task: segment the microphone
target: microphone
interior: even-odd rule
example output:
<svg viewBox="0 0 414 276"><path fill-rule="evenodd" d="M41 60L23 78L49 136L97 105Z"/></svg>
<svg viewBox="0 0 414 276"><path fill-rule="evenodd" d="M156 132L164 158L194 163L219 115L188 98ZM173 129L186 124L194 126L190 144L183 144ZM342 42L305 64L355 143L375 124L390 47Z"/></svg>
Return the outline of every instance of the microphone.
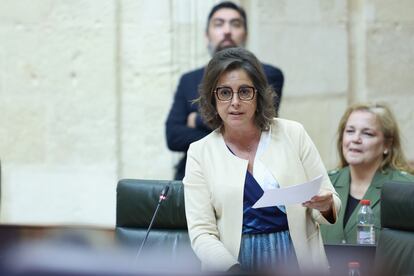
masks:
<svg viewBox="0 0 414 276"><path fill-rule="evenodd" d="M159 197L159 201L158 204L161 204L162 201L166 199L167 199L167 195L169 190L169 186L170 188L169 184L167 184L162 191ZM157 211L159 209L156 209L156 213ZM155 212L154 216L156 214Z"/></svg>
<svg viewBox="0 0 414 276"><path fill-rule="evenodd" d="M157 206L155 210L153 215L146 233L146 235L142 242L135 258L135 263L140 255L143 248L146 242L150 231L152 227L152 226L162 202L167 199L167 195L170 187L168 183L163 189L160 194Z"/></svg>

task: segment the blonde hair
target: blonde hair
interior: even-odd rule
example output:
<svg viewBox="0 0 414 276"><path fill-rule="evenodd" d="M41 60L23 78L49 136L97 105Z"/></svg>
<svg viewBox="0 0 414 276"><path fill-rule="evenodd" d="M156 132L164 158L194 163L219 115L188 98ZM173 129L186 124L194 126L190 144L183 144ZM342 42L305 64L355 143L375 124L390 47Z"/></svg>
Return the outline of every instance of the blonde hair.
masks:
<svg viewBox="0 0 414 276"><path fill-rule="evenodd" d="M338 128L338 133L337 148L340 160L339 163L339 168L342 168L349 165L348 164L343 154L342 145L343 139L343 135L348 119L352 112L357 111L366 111L375 115L378 123L384 136L385 141L389 146L388 153L383 155L383 160L380 166L381 171L389 168L406 171L410 173L414 173L414 169L409 165L402 150L400 134L399 128L396 120L390 109L385 104L379 103L356 103L347 108L340 121Z"/></svg>

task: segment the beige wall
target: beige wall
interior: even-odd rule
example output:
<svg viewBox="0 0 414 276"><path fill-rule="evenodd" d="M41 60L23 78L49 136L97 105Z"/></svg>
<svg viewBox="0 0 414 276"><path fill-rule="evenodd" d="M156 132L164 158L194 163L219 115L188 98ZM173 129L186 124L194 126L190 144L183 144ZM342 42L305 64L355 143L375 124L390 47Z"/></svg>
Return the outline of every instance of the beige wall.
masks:
<svg viewBox="0 0 414 276"><path fill-rule="evenodd" d="M0 157L2 164L1 223L93 224L112 227L115 220L115 182L121 178L171 179L173 165L179 156L170 152L165 144L164 124L180 74L208 62L204 33L207 12L216 1L207 0L94 0L72 1L36 0L0 0ZM414 144L407 139L414 136L412 104L414 100L413 86L414 58L414 2L410 0L391 1L379 0L316 0L310 1L288 0L240 0L247 10L250 30L248 46L263 61L281 67L286 79L280 116L302 122L315 142L328 168L336 166L335 131L339 119L347 103L362 100L379 100L388 102L395 112L406 140L405 147L410 158L414 160Z"/></svg>

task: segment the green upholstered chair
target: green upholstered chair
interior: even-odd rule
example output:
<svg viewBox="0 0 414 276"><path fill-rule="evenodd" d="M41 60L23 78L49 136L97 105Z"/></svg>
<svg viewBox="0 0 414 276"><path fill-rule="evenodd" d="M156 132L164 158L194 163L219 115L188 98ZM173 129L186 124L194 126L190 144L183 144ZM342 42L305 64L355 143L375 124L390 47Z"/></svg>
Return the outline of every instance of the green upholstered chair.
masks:
<svg viewBox="0 0 414 276"><path fill-rule="evenodd" d="M166 200L162 202L146 243L142 250L142 255L155 252L160 259L166 259L167 262L183 259L187 262L196 263L200 264L191 247L187 229L185 214L183 185L181 181L144 180L130 179L123 179L118 182L117 189L116 212L116 225L115 234L117 241L121 244L137 251L146 235L147 230L159 200L160 193L166 185L170 186Z"/></svg>
<svg viewBox="0 0 414 276"><path fill-rule="evenodd" d="M414 183L404 182L392 182L384 184L381 194L381 224L382 228L378 239L375 260L377 275L414 275Z"/></svg>

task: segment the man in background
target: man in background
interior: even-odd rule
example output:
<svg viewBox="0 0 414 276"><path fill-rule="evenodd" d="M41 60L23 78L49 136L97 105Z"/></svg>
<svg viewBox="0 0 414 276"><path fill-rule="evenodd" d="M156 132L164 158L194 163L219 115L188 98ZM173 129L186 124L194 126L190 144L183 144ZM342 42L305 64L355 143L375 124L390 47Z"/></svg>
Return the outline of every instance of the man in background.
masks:
<svg viewBox="0 0 414 276"><path fill-rule="evenodd" d="M188 72L181 76L166 123L166 135L168 148L173 151L183 152L184 156L175 167L175 172L174 179L178 180L182 180L185 172L186 154L190 144L208 135L212 130L203 123L198 111L198 104L192 102L198 98L198 87L201 82L204 72L204 67L198 69ZM247 25L247 17L243 8L229 1L218 3L213 7L208 16L206 31L205 35L208 42L208 49L211 55L223 49L231 47L244 47L247 39L248 30ZM282 95L282 91L284 80L283 74L280 69L266 64L262 64L269 84L273 87L277 95L275 98L275 108L278 110Z"/></svg>

